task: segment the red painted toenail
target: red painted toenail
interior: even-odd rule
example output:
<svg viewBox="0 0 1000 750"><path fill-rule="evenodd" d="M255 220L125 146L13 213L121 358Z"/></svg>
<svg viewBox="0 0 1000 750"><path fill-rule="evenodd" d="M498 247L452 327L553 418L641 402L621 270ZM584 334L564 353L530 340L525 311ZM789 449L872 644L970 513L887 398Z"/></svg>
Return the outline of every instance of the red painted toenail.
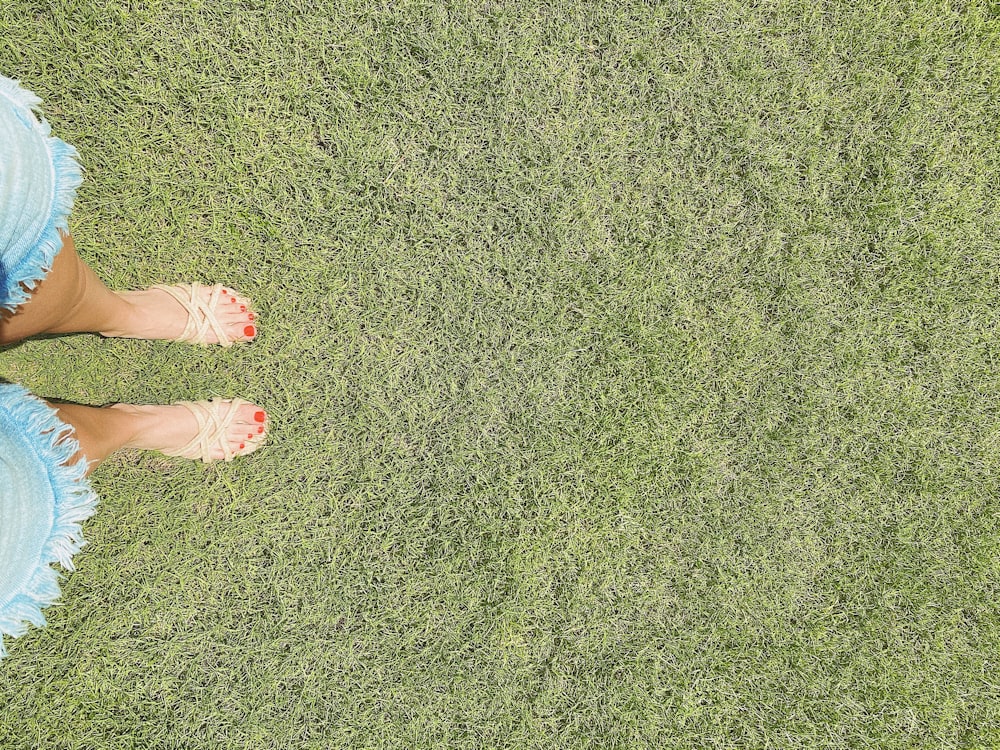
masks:
<svg viewBox="0 0 1000 750"><path fill-rule="evenodd" d="M263 423L266 418L265 411L257 411L254 416L254 420L259 423Z"/></svg>
<svg viewBox="0 0 1000 750"><path fill-rule="evenodd" d="M242 305L240 307L240 311L242 312L246 312L246 306Z"/></svg>
<svg viewBox="0 0 1000 750"><path fill-rule="evenodd" d="M254 326L246 326L244 329L244 335L248 337L254 337L256 332Z"/></svg>
<svg viewBox="0 0 1000 750"><path fill-rule="evenodd" d="M232 303L235 303L237 301L235 297L232 297L231 300Z"/></svg>
<svg viewBox="0 0 1000 750"><path fill-rule="evenodd" d="M241 450L245 448L245 444L243 443L242 442L239 446L239 450L240 448Z"/></svg>
<svg viewBox="0 0 1000 750"><path fill-rule="evenodd" d="M223 288L222 291L222 293L228 295L229 293L227 289Z"/></svg>
<svg viewBox="0 0 1000 750"><path fill-rule="evenodd" d="M264 427L262 426L257 429L258 434L262 434L264 431Z"/></svg>
<svg viewBox="0 0 1000 750"><path fill-rule="evenodd" d="M254 313L249 313L248 318L251 321L255 320L255 316Z"/></svg>

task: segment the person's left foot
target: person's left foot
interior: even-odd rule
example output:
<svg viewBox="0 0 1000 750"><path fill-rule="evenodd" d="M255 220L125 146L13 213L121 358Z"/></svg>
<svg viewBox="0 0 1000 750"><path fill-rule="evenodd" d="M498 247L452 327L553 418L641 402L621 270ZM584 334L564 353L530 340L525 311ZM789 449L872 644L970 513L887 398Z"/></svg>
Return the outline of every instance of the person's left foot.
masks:
<svg viewBox="0 0 1000 750"><path fill-rule="evenodd" d="M237 399L177 403L169 405L149 405L117 404L107 407L120 413L130 415L132 437L122 446L143 450L155 450L168 455L205 461L226 460L255 451L265 442L267 431L267 416L264 410L251 403Z"/></svg>
<svg viewBox="0 0 1000 750"><path fill-rule="evenodd" d="M188 284L172 286L158 285L145 290L114 293L128 304L128 310L115 328L100 332L102 336L115 337L181 341L228 346L237 341L249 341L255 338L257 331L255 322L256 316L248 299L230 288L222 285L210 286Z"/></svg>

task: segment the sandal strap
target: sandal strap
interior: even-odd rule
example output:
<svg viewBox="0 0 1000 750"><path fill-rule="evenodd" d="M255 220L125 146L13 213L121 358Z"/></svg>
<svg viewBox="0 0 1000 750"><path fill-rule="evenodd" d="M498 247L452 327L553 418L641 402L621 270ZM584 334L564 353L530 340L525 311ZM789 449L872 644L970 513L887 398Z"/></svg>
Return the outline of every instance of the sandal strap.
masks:
<svg viewBox="0 0 1000 750"><path fill-rule="evenodd" d="M232 460L237 454L230 450L227 435L240 407L250 402L239 399L227 400L211 399L207 401L181 401L175 403L188 409L198 422L199 429L194 438L176 452L165 453L168 455L191 459L199 459L207 463L212 462L212 448L221 449L227 462Z"/></svg>
<svg viewBox="0 0 1000 750"><path fill-rule="evenodd" d="M187 284L169 285L157 284L150 288L164 291L184 307L188 314L187 322L184 331L176 340L179 341L207 345L207 331L212 330L221 346L230 347L234 341L227 336L225 330L213 313L222 295L222 285L211 287L212 291L208 301L204 302L199 295L199 284Z"/></svg>

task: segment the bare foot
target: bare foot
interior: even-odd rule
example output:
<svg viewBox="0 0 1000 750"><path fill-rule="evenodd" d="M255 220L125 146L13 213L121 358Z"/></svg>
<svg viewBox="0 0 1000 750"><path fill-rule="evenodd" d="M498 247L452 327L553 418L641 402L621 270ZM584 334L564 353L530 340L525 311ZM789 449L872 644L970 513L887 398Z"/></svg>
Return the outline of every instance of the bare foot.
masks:
<svg viewBox="0 0 1000 750"><path fill-rule="evenodd" d="M146 405L116 404L108 407L131 417L132 434L122 447L159 451L167 455L195 458L199 448L185 451L199 434L200 426L197 419L189 408L181 404L163 405ZM233 419L219 439L212 441L207 456L210 460L223 460L229 457L249 454L261 447L266 439L266 414L262 408L244 401L238 408ZM220 417L227 411L230 402L220 400L211 402L198 402Z"/></svg>
<svg viewBox="0 0 1000 750"><path fill-rule="evenodd" d="M151 288L139 291L114 292L129 306L115 327L101 332L102 336L129 338L167 340L180 340L188 326L190 316L188 310L168 292L162 289ZM249 300L230 288L195 285L196 298L205 305L210 305L214 290L219 288L221 292L211 309L225 336L227 342L252 340L256 335L255 317ZM221 343L217 331L211 326L205 326L204 343Z"/></svg>

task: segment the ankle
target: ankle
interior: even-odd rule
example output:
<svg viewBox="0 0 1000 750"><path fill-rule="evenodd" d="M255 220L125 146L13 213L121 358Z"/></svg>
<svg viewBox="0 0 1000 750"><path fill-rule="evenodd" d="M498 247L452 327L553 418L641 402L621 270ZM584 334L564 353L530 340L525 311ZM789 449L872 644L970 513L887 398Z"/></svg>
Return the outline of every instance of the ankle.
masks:
<svg viewBox="0 0 1000 750"><path fill-rule="evenodd" d="M122 337L127 335L135 329L136 322L141 316L141 307L129 299L129 293L113 292L117 300L110 308L110 312L104 324L98 332L100 336L113 337Z"/></svg>
<svg viewBox="0 0 1000 750"><path fill-rule="evenodd" d="M110 420L108 426L115 436L114 442L121 448L140 448L138 439L147 425L150 418L147 408L140 405L117 403L106 407L106 410L114 412L115 416Z"/></svg>

